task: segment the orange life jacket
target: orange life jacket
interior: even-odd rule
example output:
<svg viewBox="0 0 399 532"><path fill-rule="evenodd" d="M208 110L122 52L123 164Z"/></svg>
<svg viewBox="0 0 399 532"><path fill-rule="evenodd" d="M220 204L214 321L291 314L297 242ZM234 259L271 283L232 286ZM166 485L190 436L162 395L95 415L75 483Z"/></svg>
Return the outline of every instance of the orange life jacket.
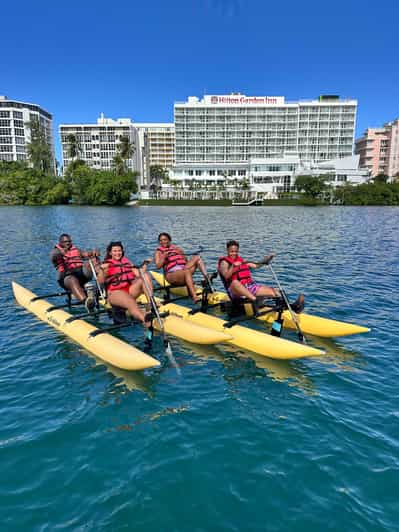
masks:
<svg viewBox="0 0 399 532"><path fill-rule="evenodd" d="M224 285L227 290L233 280L238 280L241 284L246 285L253 282L250 270L247 264L242 257L238 256L234 260L227 256L225 256L218 259L218 269L220 274L220 265L222 261L225 261L232 265L236 262L240 262L240 266L233 266L233 272L230 278L226 279L221 275L222 280Z"/></svg>
<svg viewBox="0 0 399 532"><path fill-rule="evenodd" d="M136 277L133 271L132 272L133 265L126 257L122 257L120 261L109 259L104 261L109 265L107 271L105 283L107 291L121 290L125 289L130 286Z"/></svg>
<svg viewBox="0 0 399 532"><path fill-rule="evenodd" d="M83 262L81 254L79 250L76 246L72 246L67 252L58 243L54 246L60 251L61 255L57 258L57 262L55 266L59 273L66 273L82 267L83 266Z"/></svg>
<svg viewBox="0 0 399 532"><path fill-rule="evenodd" d="M161 246L156 249L162 253L166 253L165 260L163 267L165 275L169 270L178 265L184 266L187 262L183 255L180 252L177 247L172 244L168 247L163 247Z"/></svg>

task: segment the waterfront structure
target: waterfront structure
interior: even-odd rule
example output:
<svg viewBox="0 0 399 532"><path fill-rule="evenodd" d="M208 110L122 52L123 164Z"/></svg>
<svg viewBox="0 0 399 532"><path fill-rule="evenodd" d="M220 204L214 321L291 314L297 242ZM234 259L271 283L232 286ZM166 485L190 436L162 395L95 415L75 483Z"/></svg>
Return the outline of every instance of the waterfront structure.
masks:
<svg viewBox="0 0 399 532"><path fill-rule="evenodd" d="M355 152L360 155L360 166L367 169L374 178L379 174L384 174L391 178L399 175L399 119L395 120L387 123L383 127L375 128L368 128L365 132L362 137L356 140Z"/></svg>
<svg viewBox="0 0 399 532"><path fill-rule="evenodd" d="M62 149L64 171L71 162L68 138L71 134L75 136L79 146L79 157L91 168L110 170L113 165L113 160L117 152L118 144L121 137L127 136L134 147L134 153L127 163L129 170L138 171L140 188L148 188L150 184L150 165L160 165L165 168L171 167L174 163L174 124L164 123L135 123L129 118L110 119L101 114L96 124L61 124L59 127Z"/></svg>
<svg viewBox="0 0 399 532"><path fill-rule="evenodd" d="M176 145L176 166L191 163L201 163L226 164L247 162L251 159L272 159L295 153L303 160L319 162L353 155L353 147L357 105L357 101L352 99L344 100L336 96L321 96L316 100L288 102L281 96L248 97L241 94L230 95L206 95L200 100L196 97L190 96L186 102L177 102L174 106Z"/></svg>
<svg viewBox="0 0 399 532"><path fill-rule="evenodd" d="M282 192L295 190L295 177L306 169L323 172L322 162L334 179L333 184L367 179L368 173L359 171L357 164L359 158L353 158L353 150L357 101L352 99L341 99L337 96L321 96L316 100L302 100L294 102L286 102L284 96L270 96L250 97L240 94L225 95L205 95L201 100L191 95L186 102L179 102L174 105L176 163L170 173L171 182L181 188L196 189L201 183L205 186L232 189L233 185L237 188L244 187L254 193L264 194L268 197L273 197ZM340 172L338 160L346 160L347 172ZM164 188L170 190L169 184Z"/></svg>
<svg viewBox="0 0 399 532"><path fill-rule="evenodd" d="M37 104L30 103L9 99L5 96L0 96L0 160L9 161L28 161L26 146L31 142L31 132L28 123L35 119L37 119L43 130L52 155L52 165L55 170L54 142L52 120L52 115Z"/></svg>
<svg viewBox="0 0 399 532"><path fill-rule="evenodd" d="M175 166L170 175L170 182L163 184L161 192L156 196L162 198L180 197L186 199L217 199L221 198L232 199L242 196L254 199L277 199L281 193L295 191L295 180L300 175L327 175L329 184L335 187L345 184L357 185L369 181L369 172L364 169L359 169L359 154L320 162L302 160L298 154L293 153L278 158L258 159L251 159L247 162L222 164L200 163Z"/></svg>

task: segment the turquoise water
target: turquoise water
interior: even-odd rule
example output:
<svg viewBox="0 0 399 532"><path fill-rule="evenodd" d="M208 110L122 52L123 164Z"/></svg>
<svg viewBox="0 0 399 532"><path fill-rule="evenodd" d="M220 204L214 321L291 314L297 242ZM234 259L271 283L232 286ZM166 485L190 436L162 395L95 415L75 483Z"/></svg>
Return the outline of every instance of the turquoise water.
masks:
<svg viewBox="0 0 399 532"><path fill-rule="evenodd" d="M398 320L399 208L154 208L81 208L77 207L5 208L0 208L2 243L0 250L0 346L1 350L0 397L1 530L56 530L241 531L398 530L399 446L399 355ZM329 341L312 338L310 342L328 352L321 358L287 362L273 361L233 347L203 347L172 340L173 352L181 368L181 376L165 362L161 369L144 373L116 372L16 305L9 285L13 279L38 293L55 290L54 273L47 256L60 232L70 232L81 247L104 247L110 239L123 239L130 258L138 261L153 252L159 231L171 232L176 242L191 251L202 242L207 265L214 265L227 238L239 238L244 257L257 258L273 250L277 253L274 269L292 297L302 290L307 295L307 312L371 326L371 333ZM139 329L122 335L141 346L143 339ZM257 270L256 278L271 284L267 270ZM162 357L160 346L157 342L153 353Z"/></svg>

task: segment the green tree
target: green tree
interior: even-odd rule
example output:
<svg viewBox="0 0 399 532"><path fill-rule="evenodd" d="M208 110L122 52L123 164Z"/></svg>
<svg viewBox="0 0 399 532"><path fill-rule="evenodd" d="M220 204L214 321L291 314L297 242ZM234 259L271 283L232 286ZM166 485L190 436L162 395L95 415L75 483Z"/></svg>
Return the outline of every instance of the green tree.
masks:
<svg viewBox="0 0 399 532"><path fill-rule="evenodd" d="M0 203L4 204L19 205L44 205L58 203L67 203L69 200L69 192L68 188L63 180L30 167L24 162L4 162L0 164Z"/></svg>
<svg viewBox="0 0 399 532"><path fill-rule="evenodd" d="M386 184L388 182L389 178L389 176L388 176L383 173L379 173L378 175L374 177L372 181L375 183L382 183Z"/></svg>
<svg viewBox="0 0 399 532"><path fill-rule="evenodd" d="M27 146L27 151L29 159L34 169L39 170L44 174L48 174L54 172L52 161L52 153L49 145L47 141L45 129L40 123L38 117L34 117L25 125L29 126L31 139Z"/></svg>
<svg viewBox="0 0 399 532"><path fill-rule="evenodd" d="M168 170L160 165L151 165L150 168L150 179L151 181L155 181L157 183L161 183L167 180L169 176Z"/></svg>
<svg viewBox="0 0 399 532"><path fill-rule="evenodd" d="M136 173L130 172L120 175L112 171L96 170L89 168L83 164L75 168L71 181L72 191L72 199L74 203L92 205L122 205L128 202L131 194L137 191L136 179Z"/></svg>
<svg viewBox="0 0 399 532"><path fill-rule="evenodd" d="M310 198L314 200L322 198L328 187L326 182L327 182L329 176L321 175L317 176L305 175L301 175L296 177L295 186L298 191L303 193Z"/></svg>
<svg viewBox="0 0 399 532"><path fill-rule="evenodd" d="M68 158L72 159L73 161L79 158L82 153L82 149L79 141L76 135L71 133L72 134L68 134L66 141L67 145L67 148Z"/></svg>
<svg viewBox="0 0 399 532"><path fill-rule="evenodd" d="M135 147L127 135L125 135L120 137L118 146L117 147L117 152L113 159L113 166L117 174L120 175L126 174L128 172L128 168L127 161L132 158L132 157L135 152Z"/></svg>

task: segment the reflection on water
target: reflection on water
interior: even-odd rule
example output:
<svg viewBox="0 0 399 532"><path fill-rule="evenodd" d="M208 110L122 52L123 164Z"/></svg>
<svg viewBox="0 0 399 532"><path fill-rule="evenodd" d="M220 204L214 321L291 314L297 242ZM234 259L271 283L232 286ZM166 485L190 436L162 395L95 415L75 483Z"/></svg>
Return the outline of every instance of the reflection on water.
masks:
<svg viewBox="0 0 399 532"><path fill-rule="evenodd" d="M179 414L186 412L190 408L186 405L182 405L178 407L167 407L155 412L147 414L136 419L130 422L105 429L106 432L111 432L115 431L120 432L132 431L136 427L140 425L157 421L161 418L168 416Z"/></svg>
<svg viewBox="0 0 399 532"><path fill-rule="evenodd" d="M366 365L366 361L362 355L362 354L351 348L342 345L332 338L323 338L311 336L309 335L314 345L324 350L326 354L321 357L315 357L315 360L323 364L330 364L340 370L351 372L359 371L360 368L364 368Z"/></svg>

